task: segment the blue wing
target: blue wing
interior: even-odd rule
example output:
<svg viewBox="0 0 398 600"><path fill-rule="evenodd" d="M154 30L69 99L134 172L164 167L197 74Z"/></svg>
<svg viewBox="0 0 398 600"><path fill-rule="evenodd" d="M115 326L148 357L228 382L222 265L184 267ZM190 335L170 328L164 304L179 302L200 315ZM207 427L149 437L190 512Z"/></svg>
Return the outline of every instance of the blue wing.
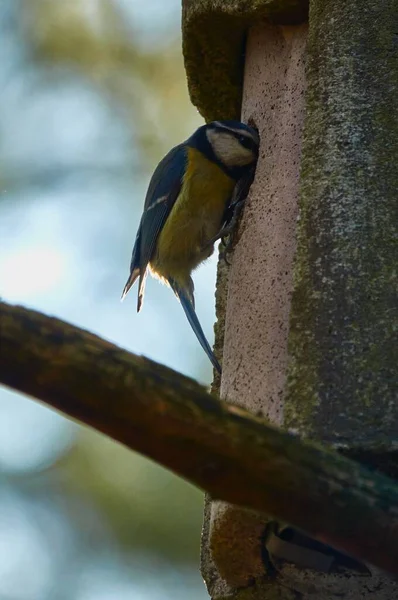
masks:
<svg viewBox="0 0 398 600"><path fill-rule="evenodd" d="M151 179L146 196L143 213L134 245L130 267L130 274L122 294L122 300L139 276L137 311L141 309L143 298L148 264L152 257L159 234L180 192L186 167L187 155L185 147L181 144L172 149L162 160L157 167Z"/></svg>

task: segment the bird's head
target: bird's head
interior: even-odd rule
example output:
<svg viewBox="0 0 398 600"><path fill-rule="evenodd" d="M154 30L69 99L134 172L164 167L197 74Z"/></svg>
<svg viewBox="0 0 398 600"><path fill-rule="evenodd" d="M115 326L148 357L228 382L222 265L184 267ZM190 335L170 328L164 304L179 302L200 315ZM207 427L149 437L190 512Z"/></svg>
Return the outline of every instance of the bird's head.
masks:
<svg viewBox="0 0 398 600"><path fill-rule="evenodd" d="M231 171L249 166L256 162L258 157L259 143L259 135L255 129L239 121L228 120L224 121L217 121L211 122L199 128L188 141L188 145L194 145L210 158L216 159L222 166Z"/></svg>

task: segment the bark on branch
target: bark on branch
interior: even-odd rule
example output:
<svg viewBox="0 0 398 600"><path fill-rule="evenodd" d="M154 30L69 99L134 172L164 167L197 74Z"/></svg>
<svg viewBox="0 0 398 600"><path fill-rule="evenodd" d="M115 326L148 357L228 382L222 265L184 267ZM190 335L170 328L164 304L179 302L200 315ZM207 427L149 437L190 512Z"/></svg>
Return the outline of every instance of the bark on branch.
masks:
<svg viewBox="0 0 398 600"><path fill-rule="evenodd" d="M167 467L217 498L263 512L289 523L321 541L393 573L398 573L398 484L382 475L368 470L359 464L313 444L305 443L239 408L220 402L211 396L196 382L145 358L136 356L90 333L36 312L0 303L0 382L27 394L96 429Z"/></svg>

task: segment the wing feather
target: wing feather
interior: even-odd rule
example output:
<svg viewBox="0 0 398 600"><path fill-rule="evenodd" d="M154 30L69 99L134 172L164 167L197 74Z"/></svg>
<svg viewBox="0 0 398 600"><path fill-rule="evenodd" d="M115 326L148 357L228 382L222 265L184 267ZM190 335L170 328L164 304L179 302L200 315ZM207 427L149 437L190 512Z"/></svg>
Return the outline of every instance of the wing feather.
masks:
<svg viewBox="0 0 398 600"><path fill-rule="evenodd" d="M160 232L178 196L181 189L186 166L187 155L184 145L182 144L172 149L162 160L157 167L151 179L146 196L144 208L133 251L130 267L130 275L123 291L123 299L138 277L139 281L137 308L138 312L142 305L148 264L152 258Z"/></svg>

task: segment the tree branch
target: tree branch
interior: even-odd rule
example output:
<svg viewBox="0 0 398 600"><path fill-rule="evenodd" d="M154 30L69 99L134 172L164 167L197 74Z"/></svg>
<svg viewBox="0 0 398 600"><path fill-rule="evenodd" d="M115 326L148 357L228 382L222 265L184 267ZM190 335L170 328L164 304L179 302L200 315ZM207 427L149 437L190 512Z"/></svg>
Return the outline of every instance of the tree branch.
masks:
<svg viewBox="0 0 398 600"><path fill-rule="evenodd" d="M398 484L382 475L368 470L357 463L313 444L303 442L239 408L220 402L211 396L196 382L142 357L137 357L98 337L59 320L22 308L0 303L1 351L0 382L29 395L96 429L165 466L210 493L213 497L267 513L297 527L323 542L393 573L398 573Z"/></svg>

